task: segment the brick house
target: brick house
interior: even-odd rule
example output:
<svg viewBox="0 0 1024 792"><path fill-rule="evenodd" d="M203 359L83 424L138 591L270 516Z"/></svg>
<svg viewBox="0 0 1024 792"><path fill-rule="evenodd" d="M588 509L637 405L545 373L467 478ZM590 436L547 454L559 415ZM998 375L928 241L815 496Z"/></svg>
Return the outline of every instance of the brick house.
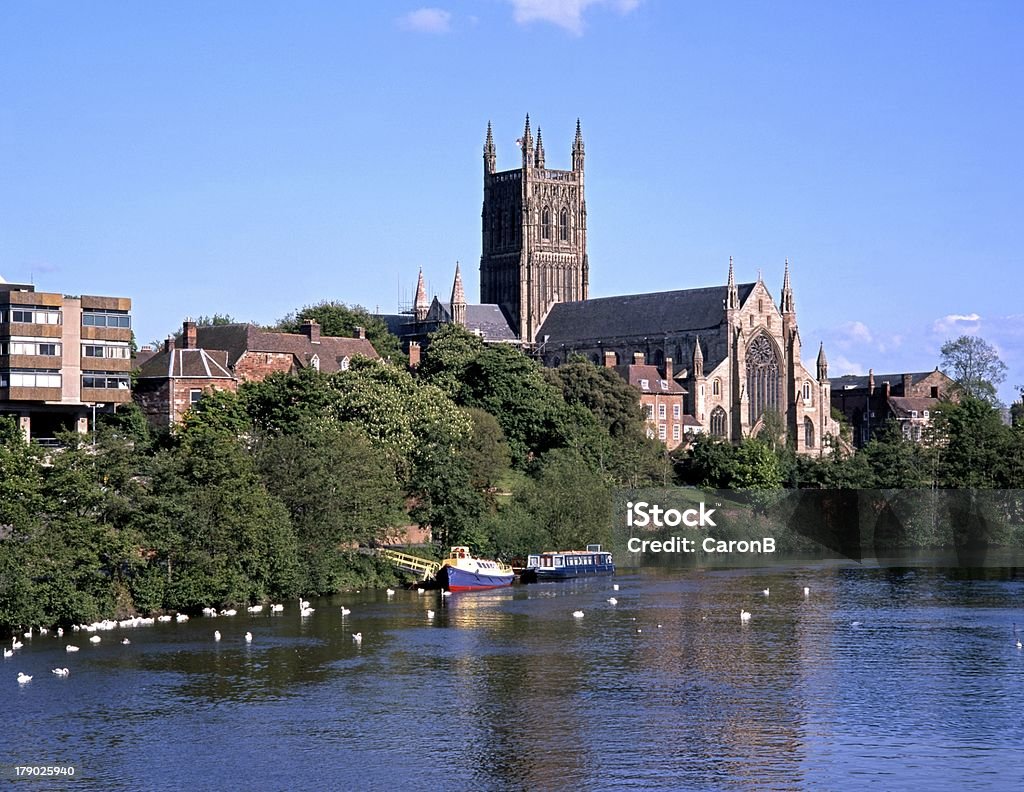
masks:
<svg viewBox="0 0 1024 792"><path fill-rule="evenodd" d="M877 375L870 369L867 376L848 375L834 379L831 392L831 405L844 415L853 428L853 440L856 447L862 447L891 420L899 424L904 437L916 441L921 440L939 403L953 396L953 380L937 368L928 372Z"/></svg>
<svg viewBox="0 0 1024 792"><path fill-rule="evenodd" d="M605 358L606 367L613 368L640 393L640 401L649 437L656 438L664 444L668 450L672 450L688 439L687 435L692 433L692 427L687 422L684 402L687 391L671 377L672 359L667 360L667 369L663 372L653 365L645 364L643 353L636 353L632 364L616 367L614 353L608 353ZM689 416L690 422L695 420Z"/></svg>

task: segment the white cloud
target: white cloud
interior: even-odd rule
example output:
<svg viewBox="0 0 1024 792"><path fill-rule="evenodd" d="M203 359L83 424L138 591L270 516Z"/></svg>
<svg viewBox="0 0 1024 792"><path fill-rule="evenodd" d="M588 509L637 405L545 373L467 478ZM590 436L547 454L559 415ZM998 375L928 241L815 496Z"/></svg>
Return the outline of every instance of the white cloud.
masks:
<svg viewBox="0 0 1024 792"><path fill-rule="evenodd" d="M859 321L852 321L841 324L837 330L841 335L838 342L841 347L847 349L853 346L862 346L873 342L873 336L867 325Z"/></svg>
<svg viewBox="0 0 1024 792"><path fill-rule="evenodd" d="M594 6L603 6L611 8L621 14L628 14L638 7L642 0L509 0L513 7L515 21L521 25L536 21L545 21L559 26L576 35L583 35L583 15L588 8Z"/></svg>
<svg viewBox="0 0 1024 792"><path fill-rule="evenodd" d="M850 374L857 375L862 375L866 373L866 369L862 364L851 361L844 356L840 355L830 361L829 370L830 377L834 378Z"/></svg>
<svg viewBox="0 0 1024 792"><path fill-rule="evenodd" d="M981 316L975 312L968 314L950 314L936 320L932 326L932 331L937 334L954 334L958 335L969 334L976 334L980 328Z"/></svg>
<svg viewBox="0 0 1024 792"><path fill-rule="evenodd" d="M400 26L404 29L417 32L440 34L449 32L451 28L451 13L443 9L424 7L410 12L400 17L398 21Z"/></svg>

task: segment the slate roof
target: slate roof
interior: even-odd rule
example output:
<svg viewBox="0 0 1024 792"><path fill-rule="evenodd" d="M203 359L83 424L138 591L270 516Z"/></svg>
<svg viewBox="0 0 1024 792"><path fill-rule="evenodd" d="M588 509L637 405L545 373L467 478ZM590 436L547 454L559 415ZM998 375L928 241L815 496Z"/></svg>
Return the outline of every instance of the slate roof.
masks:
<svg viewBox="0 0 1024 792"><path fill-rule="evenodd" d="M505 315L497 304L466 304L466 328L472 332L477 332L486 342L517 342L518 337L511 327ZM426 322L416 323L412 314L375 315L385 323L389 331L400 338L412 336L420 336L438 329L445 324L451 323L451 310L450 303L442 303L435 298Z"/></svg>
<svg viewBox="0 0 1024 792"><path fill-rule="evenodd" d="M138 378L153 378L234 379L233 375L227 368L227 352L220 350L209 350L202 348L179 349L173 348L158 352L143 362L138 371Z"/></svg>
<svg viewBox="0 0 1024 792"><path fill-rule="evenodd" d="M674 380L665 379L655 366L647 364L631 364L615 368L631 385L639 390L644 394L661 394L680 395L688 392Z"/></svg>
<svg viewBox="0 0 1024 792"><path fill-rule="evenodd" d="M537 334L538 339L553 343L574 343L605 340L618 337L658 336L704 330L719 327L725 319L724 308L728 287L723 286L598 298L582 301L557 303L553 306ZM737 286L741 306L749 296L756 284L744 283Z"/></svg>
<svg viewBox="0 0 1024 792"><path fill-rule="evenodd" d="M918 417L923 418L923 413L925 410L932 411L941 403L939 399L927 397L890 397L888 400L889 406L894 415L898 417L911 417L912 411L917 411Z"/></svg>
<svg viewBox="0 0 1024 792"><path fill-rule="evenodd" d="M228 357L228 366L232 369L246 352L267 352L292 354L301 368L307 366L314 353L319 357L321 371L328 373L340 370L340 362L347 357L361 356L379 360L379 356L370 341L363 339L321 335L319 344L313 344L307 335L301 333L295 334L266 331L253 324L230 324L197 327L197 345L202 348L226 350Z"/></svg>
<svg viewBox="0 0 1024 792"><path fill-rule="evenodd" d="M869 383L869 377L865 375L846 375L831 379L832 391L867 388ZM903 374L873 374L876 387L887 381L893 386L902 383ZM911 383L916 384L928 376L934 373L934 371L910 373Z"/></svg>

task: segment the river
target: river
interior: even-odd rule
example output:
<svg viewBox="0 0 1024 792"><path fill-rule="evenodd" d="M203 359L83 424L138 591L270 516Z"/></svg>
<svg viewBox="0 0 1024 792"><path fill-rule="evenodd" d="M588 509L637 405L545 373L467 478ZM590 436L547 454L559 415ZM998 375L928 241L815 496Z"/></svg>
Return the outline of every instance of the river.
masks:
<svg viewBox="0 0 1024 792"><path fill-rule="evenodd" d="M97 645L83 632L32 637L13 657L0 661L3 737L0 741L0 780L39 789L153 790L628 789L758 790L825 789L1008 789L1024 779L1024 651L1015 646L1013 622L1024 628L1024 576L991 569L979 580L958 571L868 568L819 564L756 570L644 570L588 581L537 584L442 598L436 593L366 591L315 601L313 615L301 619L295 602L282 613L210 618L103 632ZM16 765L74 767L74 777L16 778ZM68 677L56 677L49 669L67 666ZM28 684L17 683L18 672L34 675Z"/></svg>

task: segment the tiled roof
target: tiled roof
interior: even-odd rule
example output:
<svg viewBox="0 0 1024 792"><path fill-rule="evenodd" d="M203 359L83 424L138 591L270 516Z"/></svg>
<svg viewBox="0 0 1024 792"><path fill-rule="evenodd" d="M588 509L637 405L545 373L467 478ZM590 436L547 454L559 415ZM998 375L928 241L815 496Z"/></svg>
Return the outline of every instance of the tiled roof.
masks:
<svg viewBox="0 0 1024 792"><path fill-rule="evenodd" d="M720 326L725 318L724 306L728 290L727 285L703 288L618 296L554 304L536 336L548 343L572 343L607 340L618 337L657 336L698 331ZM751 293L756 284L746 283L737 286L741 305Z"/></svg>
<svg viewBox="0 0 1024 792"><path fill-rule="evenodd" d="M939 399L926 397L889 397L888 402L889 406L894 415L898 417L910 417L912 412L917 411L918 417L922 417L925 410L932 411L941 403Z"/></svg>
<svg viewBox="0 0 1024 792"><path fill-rule="evenodd" d="M633 386L645 394L666 394L679 395L688 392L675 381L665 379L655 366L643 364L632 364L615 368Z"/></svg>
<svg viewBox="0 0 1024 792"><path fill-rule="evenodd" d="M307 335L266 331L253 324L233 324L229 325L205 326L197 328L197 340L200 347L227 350L229 367L233 368L246 352L263 352L292 354L301 368L307 366L313 355L319 356L320 370L328 373L340 370L342 360L356 355L379 360L379 356L370 341L364 339L330 336L320 336L320 344L314 344Z"/></svg>
<svg viewBox="0 0 1024 792"><path fill-rule="evenodd" d="M869 375L846 375L831 379L832 391L837 390L867 388L869 383ZM893 386L902 383L903 373L897 374L873 374L874 382L877 387L887 381ZM911 383L915 384L935 372L933 371L911 373Z"/></svg>
<svg viewBox="0 0 1024 792"><path fill-rule="evenodd" d="M227 352L220 350L210 350L202 348L181 349L173 348L153 354L139 367L138 374L139 378L167 378L171 377L219 379L234 379L227 367Z"/></svg>
<svg viewBox="0 0 1024 792"><path fill-rule="evenodd" d="M701 427L702 425L700 421L694 416L687 414L681 415L681 424L688 426L694 426Z"/></svg>

